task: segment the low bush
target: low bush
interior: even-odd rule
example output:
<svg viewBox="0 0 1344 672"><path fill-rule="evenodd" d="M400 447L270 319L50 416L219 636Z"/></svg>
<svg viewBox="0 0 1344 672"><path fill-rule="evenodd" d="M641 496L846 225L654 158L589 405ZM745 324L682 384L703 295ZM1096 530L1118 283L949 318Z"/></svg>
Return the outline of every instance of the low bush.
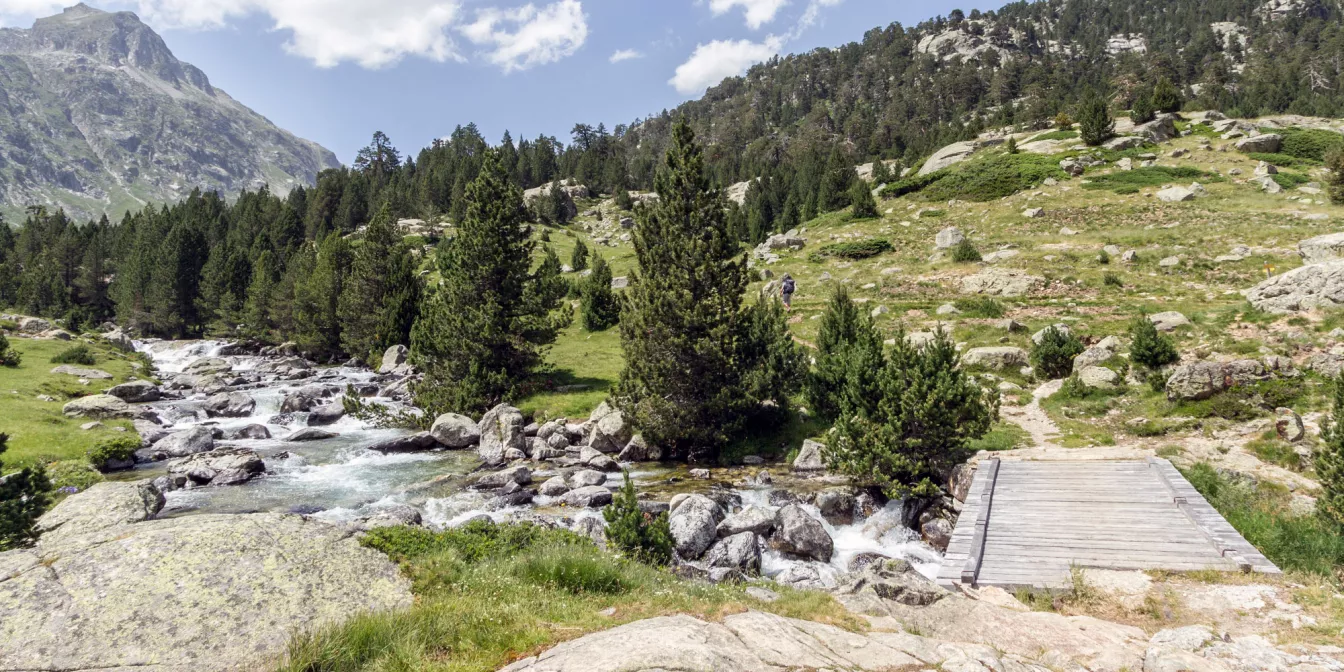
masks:
<svg viewBox="0 0 1344 672"><path fill-rule="evenodd" d="M607 523L606 534L612 545L626 556L645 563L657 565L666 565L672 560L674 546L666 512L655 515L643 512L640 508L634 485L627 472L625 476L625 484L613 499L613 503L603 510L603 516Z"/></svg>
<svg viewBox="0 0 1344 672"><path fill-rule="evenodd" d="M1264 129L1269 133L1276 133L1284 137L1280 153L1299 159L1306 159L1317 162L1322 162L1331 151L1344 148L1344 136L1339 133L1321 129L1309 129L1292 128L1288 129Z"/></svg>
<svg viewBox="0 0 1344 672"><path fill-rule="evenodd" d="M1002 318L1006 313L1006 307L995 298L987 296L977 296L966 298L958 299L953 302L954 306L963 313L965 317L976 318Z"/></svg>
<svg viewBox="0 0 1344 672"><path fill-rule="evenodd" d="M958 245L953 248L951 258L954 263L974 263L984 260L978 250L972 242L964 238Z"/></svg>
<svg viewBox="0 0 1344 672"><path fill-rule="evenodd" d="M1105 286L1121 288L1124 286L1124 282L1118 274L1114 272L1106 272L1103 276L1103 285Z"/></svg>
<svg viewBox="0 0 1344 672"><path fill-rule="evenodd" d="M1139 188L1160 186L1170 183L1197 180L1208 183L1223 181L1221 177L1195 168L1183 167L1154 166L1093 176L1090 183L1083 185L1083 188L1093 190L1109 190L1119 193L1137 193ZM1133 190L1123 192L1119 189Z"/></svg>
<svg viewBox="0 0 1344 672"><path fill-rule="evenodd" d="M1207 463L1199 463L1183 472L1186 478L1237 531L1280 568L1287 571L1302 571L1337 580L1335 572L1344 562L1344 536L1339 529L1320 517L1296 515L1291 508L1291 494L1281 487L1266 483L1255 484L1232 480Z"/></svg>
<svg viewBox="0 0 1344 672"><path fill-rule="evenodd" d="M58 493L71 494L85 490L95 484L104 481L102 474L90 466L87 462L78 460L62 460L49 463L45 468L47 477Z"/></svg>
<svg viewBox="0 0 1344 672"><path fill-rule="evenodd" d="M70 347L57 354L50 359L51 363L58 364L71 364L92 365L96 364L96 357L90 348L85 344L79 344Z"/></svg>
<svg viewBox="0 0 1344 672"><path fill-rule="evenodd" d="M1073 130L1061 131L1060 130L1040 134L1031 138L1026 142L1033 142L1055 140L1065 140L1074 139L1079 137L1079 132Z"/></svg>
<svg viewBox="0 0 1344 672"><path fill-rule="evenodd" d="M868 240L830 244L821 248L821 255L856 260L868 258L892 251L893 247L887 239L866 239Z"/></svg>
<svg viewBox="0 0 1344 672"><path fill-rule="evenodd" d="M1038 375L1051 379L1065 378L1073 374L1073 359L1085 350L1080 340L1075 336L1052 326L1045 330L1040 343L1033 348L1030 356L1032 365Z"/></svg>
<svg viewBox="0 0 1344 672"><path fill-rule="evenodd" d="M141 443L138 437L128 434L105 439L88 452L88 461L91 466L100 471L108 471L109 462L125 462L133 460L135 451L141 448Z"/></svg>
<svg viewBox="0 0 1344 672"><path fill-rule="evenodd" d="M1338 149L1327 155L1326 165L1330 172L1330 176L1327 182L1327 191L1332 202L1336 205L1344 205L1344 149Z"/></svg>
<svg viewBox="0 0 1344 672"><path fill-rule="evenodd" d="M1180 360L1180 356L1172 340L1168 337L1159 333L1151 320L1145 317L1138 317L1132 322L1130 330L1131 346L1131 361L1150 369L1157 369Z"/></svg>
<svg viewBox="0 0 1344 672"><path fill-rule="evenodd" d="M1280 153L1248 153L1248 158L1257 161L1262 161L1280 168L1309 167L1321 165L1321 162L1310 159L1304 159Z"/></svg>
<svg viewBox="0 0 1344 672"><path fill-rule="evenodd" d="M932 201L945 201L953 199L976 202L992 201L1024 190L1040 184L1048 177L1062 179L1066 177L1055 159L1039 155L999 153L973 159L929 175L907 178L888 186L882 194L891 198L918 193L921 198Z"/></svg>
<svg viewBox="0 0 1344 672"><path fill-rule="evenodd" d="M1300 173L1281 171L1279 173L1272 175L1272 179L1282 187L1287 190L1295 189L1312 181L1310 177Z"/></svg>
<svg viewBox="0 0 1344 672"><path fill-rule="evenodd" d="M1 331L0 333L0 366L12 368L19 366L22 360L21 354L16 350L11 347L7 338Z"/></svg>

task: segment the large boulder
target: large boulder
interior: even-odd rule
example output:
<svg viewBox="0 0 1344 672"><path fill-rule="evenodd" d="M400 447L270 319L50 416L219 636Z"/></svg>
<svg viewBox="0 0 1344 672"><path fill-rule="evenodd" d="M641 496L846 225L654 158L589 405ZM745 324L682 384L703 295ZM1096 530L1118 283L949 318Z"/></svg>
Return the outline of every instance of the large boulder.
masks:
<svg viewBox="0 0 1344 672"><path fill-rule="evenodd" d="M1153 143L1163 143L1179 136L1179 134L1174 122L1180 118L1173 114L1162 114L1150 122L1134 127L1134 134L1140 136Z"/></svg>
<svg viewBox="0 0 1344 672"><path fill-rule="evenodd" d="M834 551L833 541L823 525L797 504L791 504L781 508L776 514L776 529L770 545L778 550L798 556L829 563Z"/></svg>
<svg viewBox="0 0 1344 672"><path fill-rule="evenodd" d="M473 486L477 488L486 489L501 488L510 483L521 485L532 484L532 472L527 466L516 466L499 471L486 474L480 477Z"/></svg>
<svg viewBox="0 0 1344 672"><path fill-rule="evenodd" d="M961 294L975 294L1008 297L1022 296L1041 287L1045 284L1044 278L1027 274L1023 271L998 268L989 268L979 273L965 277L961 280L960 289Z"/></svg>
<svg viewBox="0 0 1344 672"><path fill-rule="evenodd" d="M511 448L525 454L527 447L527 438L524 431L525 423L521 411L511 406L500 404L486 413L479 424L480 437L479 456L487 464L499 464L505 461L505 452Z"/></svg>
<svg viewBox="0 0 1344 672"><path fill-rule="evenodd" d="M430 434L442 445L449 448L458 449L467 448L476 444L480 441L481 435L480 429L476 422L467 416L454 413L446 413L436 418L430 430Z"/></svg>
<svg viewBox="0 0 1344 672"><path fill-rule="evenodd" d="M97 394L73 400L64 405L63 412L67 417L78 418L106 419L113 418L127 418L131 416L132 412L127 402L120 398L106 394Z"/></svg>
<svg viewBox="0 0 1344 672"><path fill-rule="evenodd" d="M150 381L142 380L136 380L114 386L105 392L109 395L114 396L130 403L143 403L157 401L163 397L159 388Z"/></svg>
<svg viewBox="0 0 1344 672"><path fill-rule="evenodd" d="M114 377L112 375L102 370L76 367L71 365L60 365L52 369L49 373L57 375L68 375L87 380L108 380Z"/></svg>
<svg viewBox="0 0 1344 672"><path fill-rule="evenodd" d="M117 328L102 335L104 340L121 351L129 353L134 351L134 341L119 328Z"/></svg>
<svg viewBox="0 0 1344 672"><path fill-rule="evenodd" d="M605 453L620 453L633 438L633 431L622 412L604 401L592 413L589 420L589 432L587 438L588 445L593 448Z"/></svg>
<svg viewBox="0 0 1344 672"><path fill-rule="evenodd" d="M188 481L196 485L213 485L218 486L242 484L265 472L264 461L253 451L240 448L233 448L200 453L169 463L168 472L169 481L174 484L184 484Z"/></svg>
<svg viewBox="0 0 1344 672"><path fill-rule="evenodd" d="M848 489L840 488L831 488L818 493L815 500L815 504L824 519L833 525L847 525L853 522L856 500L855 496Z"/></svg>
<svg viewBox="0 0 1344 672"><path fill-rule="evenodd" d="M1029 355L1025 350L1015 347L1001 346L1003 347L988 347L972 348L963 354L962 361L964 365L972 367L980 367L995 370L1014 370L1029 365Z"/></svg>
<svg viewBox="0 0 1344 672"><path fill-rule="evenodd" d="M1169 400L1193 401L1207 399L1231 387L1247 385L1270 378L1270 373L1261 362L1254 360L1238 360L1225 363L1202 361L1183 364L1175 368L1167 381L1166 390Z"/></svg>
<svg viewBox="0 0 1344 672"><path fill-rule="evenodd" d="M293 633L341 623L352 614L408 608L412 602L409 581L384 553L365 547L344 528L289 514L200 515L155 520L163 496L155 489L135 483L100 483L63 501L41 519L40 525L49 530L34 548L0 554L0 670L121 670L222 672L243 669L265 669L282 656Z"/></svg>
<svg viewBox="0 0 1344 672"><path fill-rule="evenodd" d="M295 431L284 438L284 441L291 442L303 442L323 440L334 438L339 435L337 433L314 427L306 427Z"/></svg>
<svg viewBox="0 0 1344 672"><path fill-rule="evenodd" d="M329 403L327 404L315 407L309 412L307 419L307 426L326 426L334 424L343 418L346 414L344 405L340 403Z"/></svg>
<svg viewBox="0 0 1344 672"><path fill-rule="evenodd" d="M979 143L975 141L966 141L952 144L944 147L936 152L926 160L918 172L919 176L928 175L966 160L980 147Z"/></svg>
<svg viewBox="0 0 1344 672"><path fill-rule="evenodd" d="M957 227L948 227L939 231L935 238L935 247L938 249L947 249L954 248L966 240L965 236Z"/></svg>
<svg viewBox="0 0 1344 672"><path fill-rule="evenodd" d="M1304 264L1308 265L1344 259L1344 231L1315 237L1299 242L1298 250Z"/></svg>
<svg viewBox="0 0 1344 672"><path fill-rule="evenodd" d="M330 396L330 391L326 386L314 384L301 387L286 394L282 401L280 409L280 413L293 413L306 412L320 404L322 399Z"/></svg>
<svg viewBox="0 0 1344 672"><path fill-rule="evenodd" d="M1331 309L1344 306L1344 260L1335 260L1301 267L1263 281L1247 293L1247 298L1257 309L1276 314L1283 314L1316 309Z"/></svg>
<svg viewBox="0 0 1344 672"><path fill-rule="evenodd" d="M809 439L804 441L798 455L791 466L794 471L809 472L817 472L824 471L826 467L823 452L826 446L814 440Z"/></svg>
<svg viewBox="0 0 1344 672"><path fill-rule="evenodd" d="M1179 186L1174 186L1157 192L1157 198L1164 202L1182 202L1191 201L1196 198L1195 192L1187 188Z"/></svg>
<svg viewBox="0 0 1344 672"><path fill-rule="evenodd" d="M1191 323L1187 317L1181 313L1176 311L1166 311L1150 315L1149 319L1154 325L1158 331L1169 332L1174 331L1182 327L1189 326Z"/></svg>
<svg viewBox="0 0 1344 672"><path fill-rule="evenodd" d="M754 532L745 531L717 540L705 553L703 559L706 565L713 568L728 568L740 570L749 574L759 574L761 563L761 552L759 540Z"/></svg>
<svg viewBox="0 0 1344 672"><path fill-rule="evenodd" d="M717 537L717 525L726 517L723 509L713 500L703 495L688 495L680 500L669 516L669 523L676 551L682 559L691 560L698 559L714 542Z"/></svg>
<svg viewBox="0 0 1344 672"><path fill-rule="evenodd" d="M208 452L214 449L214 438L212 428L204 426L196 426L171 433L154 444L150 449L156 459L185 457L199 453Z"/></svg>
<svg viewBox="0 0 1344 672"><path fill-rule="evenodd" d="M613 499L612 491L606 487L598 486L586 486L565 492L561 497L561 502L567 506L583 508L599 508L610 504Z"/></svg>
<svg viewBox="0 0 1344 672"><path fill-rule="evenodd" d="M406 346L402 345L393 345L386 350L382 358L378 373L383 374L393 373L402 365L406 363L409 352Z"/></svg>
<svg viewBox="0 0 1344 672"><path fill-rule="evenodd" d="M433 449L439 446L438 441L428 432L420 432L414 434L387 439L368 446L368 449L386 454L393 453L420 452Z"/></svg>
<svg viewBox="0 0 1344 672"><path fill-rule="evenodd" d="M209 397L202 403L202 408L212 417L225 417L234 418L251 416L255 409L257 403L253 398L243 392L227 392L215 394Z"/></svg>
<svg viewBox="0 0 1344 672"><path fill-rule="evenodd" d="M870 594L879 598L910 606L920 607L927 606L949 595L947 591L919 573L907 561L896 559L878 559L868 564L860 571L848 574L837 590L838 594L859 595Z"/></svg>
<svg viewBox="0 0 1344 672"><path fill-rule="evenodd" d="M1261 153L1269 154L1278 153L1282 146L1282 136L1278 134L1264 134L1253 137L1241 139L1234 145L1239 152L1254 154Z"/></svg>
<svg viewBox="0 0 1344 672"><path fill-rule="evenodd" d="M1077 375L1084 386L1090 389L1105 390L1115 389L1123 382L1119 374L1111 369L1099 366L1089 366L1077 370Z"/></svg>
<svg viewBox="0 0 1344 672"><path fill-rule="evenodd" d="M774 513L764 508L755 506L747 506L737 513L727 516L716 526L716 535L721 538L736 535L745 532L751 532L761 536L767 536L774 530L775 518Z"/></svg>

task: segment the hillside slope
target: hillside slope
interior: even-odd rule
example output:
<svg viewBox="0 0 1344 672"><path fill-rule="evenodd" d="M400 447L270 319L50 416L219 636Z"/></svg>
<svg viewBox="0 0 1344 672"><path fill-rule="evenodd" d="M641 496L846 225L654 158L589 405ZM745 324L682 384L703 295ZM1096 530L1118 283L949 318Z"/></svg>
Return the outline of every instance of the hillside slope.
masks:
<svg viewBox="0 0 1344 672"><path fill-rule="evenodd" d="M230 194L267 184L282 194L298 184L312 184L319 171L340 165L333 153L312 142L295 137L212 86L204 72L175 58L159 36L130 12L106 13L80 4L56 16L40 19L28 30L0 29L0 213L14 220L28 204L61 207L78 219L121 213L148 203L177 201L197 186Z"/></svg>

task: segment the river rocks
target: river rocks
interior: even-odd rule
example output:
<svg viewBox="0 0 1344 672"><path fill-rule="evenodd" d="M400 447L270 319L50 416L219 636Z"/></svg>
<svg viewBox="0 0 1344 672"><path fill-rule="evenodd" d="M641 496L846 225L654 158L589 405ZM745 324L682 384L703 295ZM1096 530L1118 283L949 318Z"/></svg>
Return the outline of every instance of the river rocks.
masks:
<svg viewBox="0 0 1344 672"><path fill-rule="evenodd" d="M992 296L1011 297L1023 296L1045 284L1044 278L1027 274L1023 271L998 268L989 268L979 273L963 278L960 285L961 294L979 294Z"/></svg>
<svg viewBox="0 0 1344 672"><path fill-rule="evenodd" d="M0 553L0 613L0 670L123 670L217 672L239 669L264 669L282 656L292 634L344 621L351 614L409 607L412 601L409 582L383 553L364 547L343 528L287 514L203 515L148 521L163 502L157 490L132 483L101 483L64 501L39 521L48 531L35 549Z"/></svg>
<svg viewBox="0 0 1344 672"><path fill-rule="evenodd" d="M163 397L159 388L149 381L137 380L121 384L108 389L106 394L119 398L129 403L144 403L157 401Z"/></svg>
<svg viewBox="0 0 1344 672"><path fill-rule="evenodd" d="M605 453L619 453L629 443L633 436L632 430L620 410L616 409L604 401L591 415L589 421L589 433L587 437L587 444L591 447Z"/></svg>
<svg viewBox="0 0 1344 672"><path fill-rule="evenodd" d="M337 422L345 416L346 412L343 404L339 403L330 403L313 408L308 414L307 421L307 426L325 426L333 424Z"/></svg>
<svg viewBox="0 0 1344 672"><path fill-rule="evenodd" d="M300 387L286 394L282 401L280 413L292 413L307 412L317 405L320 399L325 396L325 390L320 386L310 386Z"/></svg>
<svg viewBox="0 0 1344 672"><path fill-rule="evenodd" d="M791 466L794 471L805 472L819 472L825 470L825 462L823 454L825 446L817 441L808 439L804 441L798 455Z"/></svg>
<svg viewBox="0 0 1344 672"><path fill-rule="evenodd" d="M936 249L943 250L953 248L965 241L965 236L957 227L947 227L938 232L935 239L935 245Z"/></svg>
<svg viewBox="0 0 1344 672"><path fill-rule="evenodd" d="M458 449L468 448L480 442L481 434L480 429L476 422L466 416L453 413L446 413L436 418L430 430L430 434L442 445L449 448Z"/></svg>
<svg viewBox="0 0 1344 672"><path fill-rule="evenodd" d="M761 552L759 540L754 532L744 531L718 540L706 551L703 559L706 565L710 567L737 569L749 574L759 574L761 563Z"/></svg>
<svg viewBox="0 0 1344 672"><path fill-rule="evenodd" d="M215 374L228 372L232 370L232 365L227 361L221 358L215 357L203 357L192 362L183 368L183 373L197 375Z"/></svg>
<svg viewBox="0 0 1344 672"><path fill-rule="evenodd" d="M154 459L160 459L184 457L213 450L215 446L212 428L205 426L196 426L171 433L154 444L150 449L151 454Z"/></svg>
<svg viewBox="0 0 1344 672"><path fill-rule="evenodd" d="M778 550L798 556L823 562L829 562L833 553L833 541L820 522L811 516L796 503L780 508L776 515L776 530L771 540L771 545Z"/></svg>
<svg viewBox="0 0 1344 672"><path fill-rule="evenodd" d="M549 497L557 497L563 495L571 489L563 476L555 476L542 483L538 491L541 495Z"/></svg>
<svg viewBox="0 0 1344 672"><path fill-rule="evenodd" d="M848 575L835 592L847 595L871 595L905 605L920 607L927 606L949 595L947 591L919 573L907 561L887 558L875 558L857 570Z"/></svg>
<svg viewBox="0 0 1344 672"><path fill-rule="evenodd" d="M1299 254L1305 264L1309 265L1344 259L1344 232L1319 236L1299 242L1298 247Z"/></svg>
<svg viewBox="0 0 1344 672"><path fill-rule="evenodd" d="M1290 443L1300 442L1305 436L1306 432L1302 418L1294 411L1288 408L1278 408L1275 412L1275 429L1279 438Z"/></svg>
<svg viewBox="0 0 1344 672"><path fill-rule="evenodd" d="M422 524L422 513L414 507L403 504L395 504L378 508L370 515L356 520L353 527L364 532L380 528L404 526L413 526Z"/></svg>
<svg viewBox="0 0 1344 672"><path fill-rule="evenodd" d="M582 447L579 453L579 462L599 471L610 472L620 471L619 464L613 459L607 455L591 447Z"/></svg>
<svg viewBox="0 0 1344 672"><path fill-rule="evenodd" d="M1251 154L1263 153L1268 154L1278 153L1282 145L1282 136L1278 134L1264 134L1253 137L1241 139L1235 143L1236 149L1241 152Z"/></svg>
<svg viewBox="0 0 1344 672"><path fill-rule="evenodd" d="M230 441L245 440L253 440L270 439L272 436L269 430L265 425L257 424L253 424L243 427L223 431L223 438Z"/></svg>
<svg viewBox="0 0 1344 672"><path fill-rule="evenodd" d="M707 550L717 537L717 525L726 518L724 511L716 502L702 495L688 495L676 502L669 517L669 522L675 549L681 558L687 560L698 559Z"/></svg>
<svg viewBox="0 0 1344 672"><path fill-rule="evenodd" d="M420 432L415 434L391 438L368 446L368 449L385 454L396 453L419 452L434 449L439 445L437 440L428 432Z"/></svg>
<svg viewBox="0 0 1344 672"><path fill-rule="evenodd" d="M532 473L528 467L520 465L484 475L477 480L473 487L481 489L501 488L510 483L521 485L529 485L532 481Z"/></svg>
<svg viewBox="0 0 1344 672"><path fill-rule="evenodd" d="M221 486L242 484L265 472L264 461L254 451L238 448L231 448L196 454L170 463L168 469L168 481L176 487L180 487L188 482L197 485L210 485Z"/></svg>
<svg viewBox="0 0 1344 672"><path fill-rule="evenodd" d="M390 374L395 372L399 367L407 362L409 352L407 347L403 345L394 345L386 349L377 372L381 374Z"/></svg>
<svg viewBox="0 0 1344 672"><path fill-rule="evenodd" d="M775 523L775 514L767 509L755 506L747 506L740 511L724 518L716 527L716 535L720 538L736 535L745 532L751 532L761 536L767 536L773 531Z"/></svg>
<svg viewBox="0 0 1344 672"><path fill-rule="evenodd" d="M658 461L662 459L662 451L656 447L650 445L639 435L634 435L618 455L617 459L621 462L635 462Z"/></svg>
<svg viewBox="0 0 1344 672"><path fill-rule="evenodd" d="M50 373L57 375L68 375L87 380L108 380L112 378L112 375L104 371L96 369L82 368L69 365L62 365L52 368Z"/></svg>
<svg viewBox="0 0 1344 672"><path fill-rule="evenodd" d="M969 367L980 367L993 370L999 370L1018 369L1029 364L1029 356L1025 350L1015 347L981 347L971 349L965 352L962 357L963 364Z"/></svg>
<svg viewBox="0 0 1344 672"><path fill-rule="evenodd" d="M1344 260L1336 260L1301 267L1273 277L1261 282L1247 293L1247 298L1257 309L1276 314L1283 314L1316 309L1331 309L1344 306Z"/></svg>
<svg viewBox="0 0 1344 672"><path fill-rule="evenodd" d="M951 523L944 518L936 517L923 522L920 526L921 539L935 550L941 553L945 552L950 544L954 529Z"/></svg>
<svg viewBox="0 0 1344 672"><path fill-rule="evenodd" d="M218 393L209 397L202 403L202 407L210 417L225 417L234 418L251 416L257 404L249 395L239 392Z"/></svg>
<svg viewBox="0 0 1344 672"><path fill-rule="evenodd" d="M587 486L568 491L561 496L561 503L567 506L576 507L599 508L610 504L613 499L612 491L602 486Z"/></svg>
<svg viewBox="0 0 1344 672"><path fill-rule="evenodd" d="M815 504L826 521L833 525L847 525L853 523L855 506L855 496L847 490L832 488L817 494Z"/></svg>
<svg viewBox="0 0 1344 672"><path fill-rule="evenodd" d="M107 394L97 394L73 400L64 405L63 412L67 417L76 418L108 419L113 418L129 418L132 414L130 407L123 399Z"/></svg>
<svg viewBox="0 0 1344 672"><path fill-rule="evenodd" d="M488 411L479 423L480 443L478 450L480 458L487 464L499 464L505 461L505 450L512 449L525 453L527 447L524 429L525 424L522 413L516 408L501 404Z"/></svg>
<svg viewBox="0 0 1344 672"><path fill-rule="evenodd" d="M568 481L571 488L577 488L605 484L607 480L606 474L593 470L581 470L571 475Z"/></svg>

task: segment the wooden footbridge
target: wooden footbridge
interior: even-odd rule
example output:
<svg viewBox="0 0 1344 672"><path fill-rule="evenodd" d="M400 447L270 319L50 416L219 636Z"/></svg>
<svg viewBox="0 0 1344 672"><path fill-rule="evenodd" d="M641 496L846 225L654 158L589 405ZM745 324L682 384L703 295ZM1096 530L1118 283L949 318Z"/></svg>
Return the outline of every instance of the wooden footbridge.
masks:
<svg viewBox="0 0 1344 672"><path fill-rule="evenodd" d="M1167 460L1149 457L1146 461L1096 461L1082 462L986 460L980 463L937 579L941 585L995 586L1010 589L1027 587L1059 589L1070 587L1072 567L1129 570L1213 570L1276 573L1281 571L1235 531Z"/></svg>

